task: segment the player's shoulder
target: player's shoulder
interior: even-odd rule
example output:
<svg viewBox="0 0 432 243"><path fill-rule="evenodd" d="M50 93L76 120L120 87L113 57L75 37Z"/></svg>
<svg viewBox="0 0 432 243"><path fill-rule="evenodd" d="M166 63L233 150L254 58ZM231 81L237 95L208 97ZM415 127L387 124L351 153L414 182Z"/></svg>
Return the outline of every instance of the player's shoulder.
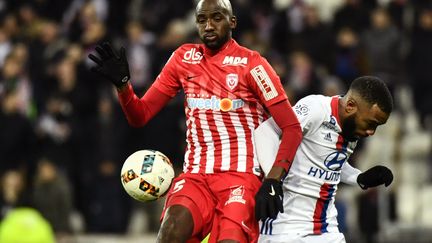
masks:
<svg viewBox="0 0 432 243"><path fill-rule="evenodd" d="M250 58L262 58L261 54L258 52L254 50L250 49L235 42L236 44L236 53L243 56Z"/></svg>
<svg viewBox="0 0 432 243"><path fill-rule="evenodd" d="M317 94L313 94L315 95L310 95L306 96L301 99L294 105L294 109L298 116L299 115L307 115L322 116L326 115L327 112L330 112L330 103L331 97L326 96Z"/></svg>
<svg viewBox="0 0 432 243"><path fill-rule="evenodd" d="M324 106L327 102L330 102L331 98L332 97L322 95L320 94L311 94L313 95L308 95L300 99L297 103L304 103L308 104L315 105L319 106L320 105Z"/></svg>

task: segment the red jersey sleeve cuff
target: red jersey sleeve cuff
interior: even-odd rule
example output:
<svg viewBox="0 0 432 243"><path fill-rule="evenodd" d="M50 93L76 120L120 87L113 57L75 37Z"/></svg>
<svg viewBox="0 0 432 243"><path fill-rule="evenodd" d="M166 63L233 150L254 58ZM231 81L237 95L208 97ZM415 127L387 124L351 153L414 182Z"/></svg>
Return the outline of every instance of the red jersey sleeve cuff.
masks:
<svg viewBox="0 0 432 243"><path fill-rule="evenodd" d="M126 88L120 91L118 91L118 94L119 100L121 104L125 104L129 103L129 102L133 97L134 93L133 88L130 82L129 81Z"/></svg>

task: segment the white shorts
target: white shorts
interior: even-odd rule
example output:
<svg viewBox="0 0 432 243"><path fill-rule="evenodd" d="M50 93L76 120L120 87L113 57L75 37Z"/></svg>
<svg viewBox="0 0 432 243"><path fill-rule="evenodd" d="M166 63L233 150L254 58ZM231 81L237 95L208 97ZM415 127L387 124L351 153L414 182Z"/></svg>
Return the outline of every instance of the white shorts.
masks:
<svg viewBox="0 0 432 243"><path fill-rule="evenodd" d="M265 235L261 234L260 235L258 241L258 243L310 243L346 243L344 236L342 233L324 233L320 235L310 235L302 236L290 234Z"/></svg>

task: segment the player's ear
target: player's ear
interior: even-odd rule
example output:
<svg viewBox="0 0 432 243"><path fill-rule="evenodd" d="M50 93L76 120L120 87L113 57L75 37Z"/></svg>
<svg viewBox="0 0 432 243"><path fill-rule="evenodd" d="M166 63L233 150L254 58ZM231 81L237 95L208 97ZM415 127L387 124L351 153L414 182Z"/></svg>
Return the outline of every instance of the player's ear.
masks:
<svg viewBox="0 0 432 243"><path fill-rule="evenodd" d="M346 113L349 114L353 114L357 111L358 107L358 104L356 100L351 97L350 96L347 100L345 108Z"/></svg>
<svg viewBox="0 0 432 243"><path fill-rule="evenodd" d="M236 16L231 16L230 19L230 27L231 29L235 29L237 24L237 20Z"/></svg>

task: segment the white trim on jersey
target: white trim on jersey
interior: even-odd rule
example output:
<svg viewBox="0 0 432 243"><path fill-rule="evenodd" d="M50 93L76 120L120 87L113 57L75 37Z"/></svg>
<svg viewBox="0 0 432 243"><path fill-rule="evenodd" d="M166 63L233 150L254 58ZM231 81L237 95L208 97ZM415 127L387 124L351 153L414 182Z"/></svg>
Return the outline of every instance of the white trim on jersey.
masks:
<svg viewBox="0 0 432 243"><path fill-rule="evenodd" d="M223 121L222 114L219 112L214 112L213 115L216 127L219 134L220 138L221 141L228 141L229 135L229 134L227 130ZM230 151L230 144L226 142L221 142L222 150L223 152L221 155L222 159L221 164L221 171L228 171L230 168L230 156L231 158Z"/></svg>
<svg viewBox="0 0 432 243"><path fill-rule="evenodd" d="M213 173L214 171L214 165L215 161L214 152L214 146L213 137L208 123L208 119L206 114L204 111L200 111L199 117L201 124L201 128L203 132L203 138L205 145L206 143L207 149L206 156L205 173Z"/></svg>
<svg viewBox="0 0 432 243"><path fill-rule="evenodd" d="M187 148L186 152L184 156L183 171L184 173L190 165L188 158L191 152L191 143L188 142L187 144ZM185 114L187 114L187 116L191 117L193 111L191 109L185 108ZM186 140L187 142L190 135L191 137L191 129L187 129L186 132ZM192 122L190 118L186 120L186 127L189 128L189 123L192 127Z"/></svg>
<svg viewBox="0 0 432 243"><path fill-rule="evenodd" d="M252 137L252 141L254 141L254 132L255 126L253 118L251 117L246 116L247 124L250 131ZM253 166L254 168L259 166L259 164L257 156L254 142L252 142L253 161ZM243 108L246 114L252 114L252 112L249 106L250 105L248 105ZM262 120L262 118L263 117L259 116L259 120ZM255 169L254 172L255 174Z"/></svg>
<svg viewBox="0 0 432 243"><path fill-rule="evenodd" d="M201 158L200 155L202 148L199 143L199 139L197 129L196 123L196 119L192 116L189 117L189 118L192 124L191 125L191 129L192 141L196 141L194 143L195 150L194 150L192 155L193 155L192 169L191 173L198 173L200 168L200 162ZM194 110L191 111L194 112Z"/></svg>
<svg viewBox="0 0 432 243"><path fill-rule="evenodd" d="M240 172L244 172L246 171L247 159L247 147L246 140L244 139L237 139L238 149L238 155L237 171ZM246 137L245 131L244 130L242 126L236 126L234 127L236 132L237 138L241 137L242 138ZM241 124L241 122L238 113L229 113L231 121L236 124Z"/></svg>

